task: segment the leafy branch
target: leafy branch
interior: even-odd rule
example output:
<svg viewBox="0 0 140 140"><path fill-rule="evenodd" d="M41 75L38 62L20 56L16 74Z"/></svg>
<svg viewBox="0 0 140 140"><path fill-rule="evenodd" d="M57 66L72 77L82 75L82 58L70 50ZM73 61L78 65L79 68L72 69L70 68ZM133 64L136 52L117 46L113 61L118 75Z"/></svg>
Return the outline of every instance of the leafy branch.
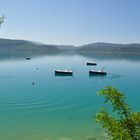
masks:
<svg viewBox="0 0 140 140"><path fill-rule="evenodd" d="M110 138L110 140L140 140L140 112L132 112L132 111L128 105L126 104L124 94L119 91L111 86L109 86L104 89L99 91L98 94L104 97L105 99L104 103L110 103L112 106L112 111L117 113L117 117L111 116L108 113L106 108L102 109L96 116L96 122L102 124L103 128L105 128L107 133Z"/></svg>
<svg viewBox="0 0 140 140"><path fill-rule="evenodd" d="M4 21L5 17L3 14L0 18L0 27L1 25Z"/></svg>

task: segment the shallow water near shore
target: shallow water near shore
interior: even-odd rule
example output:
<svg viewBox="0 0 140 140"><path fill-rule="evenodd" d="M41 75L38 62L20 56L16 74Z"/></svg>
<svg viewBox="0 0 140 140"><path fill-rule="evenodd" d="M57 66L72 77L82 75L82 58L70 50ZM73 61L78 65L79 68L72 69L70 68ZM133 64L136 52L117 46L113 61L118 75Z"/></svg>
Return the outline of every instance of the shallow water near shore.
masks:
<svg viewBox="0 0 140 140"><path fill-rule="evenodd" d="M126 100L135 111L140 111L139 101L140 99L139 88L140 84L140 60L138 56L133 60L131 55L125 59L119 56L114 58L111 54L111 59L105 57L100 57L97 55L83 55L73 54L69 55L65 54L58 55L49 55L31 58L31 60L25 60L25 58L17 59L16 58L4 60L0 60L0 139L5 140L87 140L91 139L104 140L106 136L104 131L99 124L96 124L95 119L96 114L103 105L103 99L95 93L106 86L111 85L125 93ZM89 76L89 70L102 68L100 67L105 67L105 70L109 73L105 76ZM73 76L55 76L54 71L57 69L67 69L74 70ZM95 59L98 64L97 66L86 66L86 62L94 61Z"/></svg>

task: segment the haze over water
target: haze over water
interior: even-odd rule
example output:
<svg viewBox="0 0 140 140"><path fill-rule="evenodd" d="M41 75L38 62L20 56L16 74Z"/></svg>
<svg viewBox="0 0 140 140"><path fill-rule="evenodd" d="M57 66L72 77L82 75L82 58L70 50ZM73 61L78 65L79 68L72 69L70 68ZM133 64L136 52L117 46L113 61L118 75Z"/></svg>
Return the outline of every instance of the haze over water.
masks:
<svg viewBox="0 0 140 140"><path fill-rule="evenodd" d="M110 55L93 55L64 54L58 55L49 55L37 57L33 57L30 61L25 60L25 58L15 59L17 58L0 60L0 139L5 140L88 140L88 137L96 137L98 140L105 139L105 134L103 130L99 125L95 123L95 115L103 105L103 99L96 94L98 90L105 88L105 86L111 85L117 88L123 92L125 92L126 100L130 105L134 111L140 110L139 102L140 98L139 89L140 77L139 73L140 69L140 57L129 55L125 57ZM62 76L55 76L54 71L57 69L74 69L74 74L72 77ZM92 69L98 69L105 66L105 70L108 72L107 76L94 76L90 77L88 72ZM86 66L85 62L97 61L98 66ZM31 85L33 81L36 85Z"/></svg>

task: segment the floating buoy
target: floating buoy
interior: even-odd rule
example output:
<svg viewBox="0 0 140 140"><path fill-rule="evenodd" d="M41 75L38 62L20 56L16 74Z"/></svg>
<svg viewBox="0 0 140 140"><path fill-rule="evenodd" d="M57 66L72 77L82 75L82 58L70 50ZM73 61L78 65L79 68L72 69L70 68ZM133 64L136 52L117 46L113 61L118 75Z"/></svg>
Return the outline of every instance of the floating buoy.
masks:
<svg viewBox="0 0 140 140"><path fill-rule="evenodd" d="M32 82L32 85L35 85L35 82Z"/></svg>

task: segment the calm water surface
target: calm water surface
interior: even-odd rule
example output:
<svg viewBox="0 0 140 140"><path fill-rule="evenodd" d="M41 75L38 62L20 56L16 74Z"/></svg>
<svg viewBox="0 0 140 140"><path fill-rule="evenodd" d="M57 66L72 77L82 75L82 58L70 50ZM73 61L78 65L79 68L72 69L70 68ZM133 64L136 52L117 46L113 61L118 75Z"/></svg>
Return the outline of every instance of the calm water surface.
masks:
<svg viewBox="0 0 140 140"><path fill-rule="evenodd" d="M13 58L15 59L0 60L0 139L3 140L88 140L89 137L95 137L98 139L105 139L105 134L103 130L99 125L95 123L95 115L103 105L103 99L96 94L98 90L103 88L108 85L112 85L118 88L125 93L128 102L135 111L140 110L139 100L140 102L140 93L139 89L140 83L140 58L132 59L130 56L130 59L125 59L117 57L113 58L99 57L93 55L84 57L80 55L49 55L40 57L33 58L29 61L22 58L20 59ZM63 76L59 77L54 75L54 69L74 69L74 75L70 77ZM103 65L108 73L107 76L95 76L89 77L88 70L101 68ZM87 66L84 64L88 61L92 61L94 58L97 62L99 66ZM32 82L36 82L33 87Z"/></svg>

